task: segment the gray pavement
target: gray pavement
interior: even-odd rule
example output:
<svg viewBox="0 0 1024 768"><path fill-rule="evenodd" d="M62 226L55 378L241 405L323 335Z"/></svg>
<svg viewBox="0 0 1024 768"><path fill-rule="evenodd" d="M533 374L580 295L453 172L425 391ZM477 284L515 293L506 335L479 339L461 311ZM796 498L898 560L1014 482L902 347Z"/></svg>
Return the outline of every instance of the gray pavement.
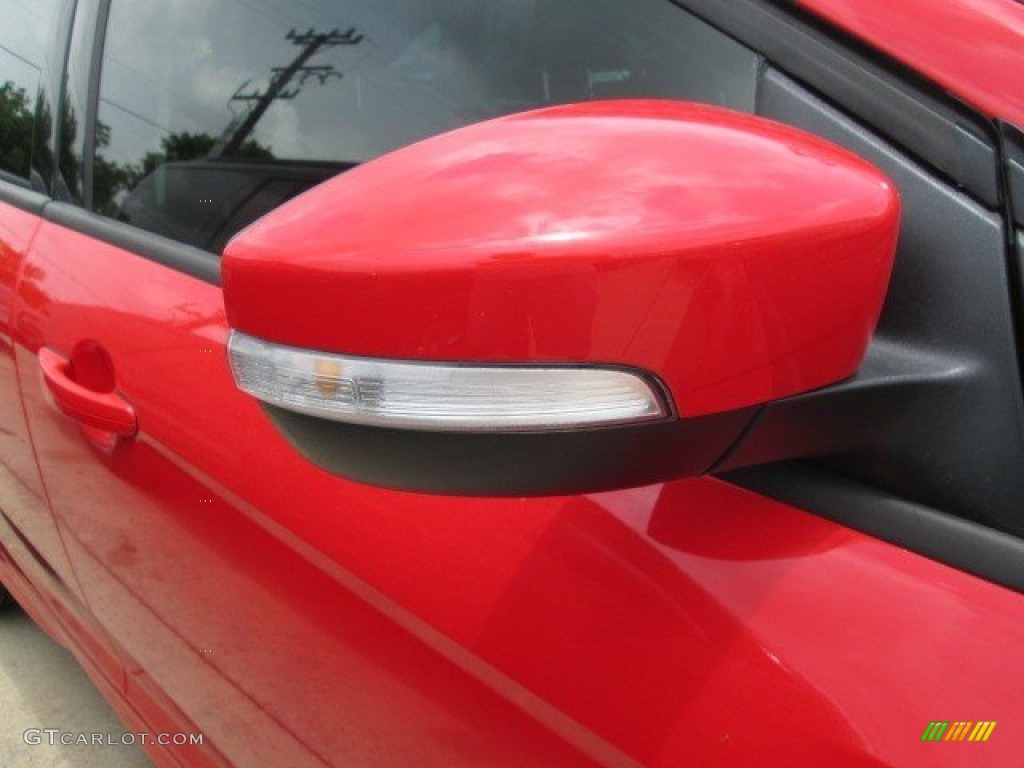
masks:
<svg viewBox="0 0 1024 768"><path fill-rule="evenodd" d="M41 734L42 744L36 745L25 744L24 734L27 729L54 728L66 733L111 733L114 741L127 731L109 705L71 655L51 640L16 605L0 609L0 766L7 768L148 768L153 765L138 746L48 745L46 734Z"/></svg>

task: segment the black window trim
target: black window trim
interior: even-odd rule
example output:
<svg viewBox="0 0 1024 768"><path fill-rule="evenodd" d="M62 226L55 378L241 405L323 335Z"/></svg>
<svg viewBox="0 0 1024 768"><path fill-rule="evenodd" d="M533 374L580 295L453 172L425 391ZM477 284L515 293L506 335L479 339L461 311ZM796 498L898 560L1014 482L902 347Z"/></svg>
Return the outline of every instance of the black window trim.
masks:
<svg viewBox="0 0 1024 768"><path fill-rule="evenodd" d="M1017 347L1018 363L1022 384L1024 384L1024 237L1021 233L1024 229L1024 132L1010 124L1000 123L1001 182L1005 191L1004 200L1004 212L1008 274L1011 286L1010 301Z"/></svg>
<svg viewBox="0 0 1024 768"><path fill-rule="evenodd" d="M746 489L794 506L957 569L1024 594L1024 539L965 519L905 500L827 470L801 462L788 462L739 470L722 475L722 479Z"/></svg>
<svg viewBox="0 0 1024 768"><path fill-rule="evenodd" d="M1024 131L1004 122L1002 126L1004 152L1006 160L1006 183L1009 194L1010 217L1019 227L1024 228Z"/></svg>
<svg viewBox="0 0 1024 768"><path fill-rule="evenodd" d="M27 181L10 179L4 173L0 178L0 201L64 227L120 248L218 287L221 282L219 256L211 253L86 210L76 205L58 201L29 187Z"/></svg>

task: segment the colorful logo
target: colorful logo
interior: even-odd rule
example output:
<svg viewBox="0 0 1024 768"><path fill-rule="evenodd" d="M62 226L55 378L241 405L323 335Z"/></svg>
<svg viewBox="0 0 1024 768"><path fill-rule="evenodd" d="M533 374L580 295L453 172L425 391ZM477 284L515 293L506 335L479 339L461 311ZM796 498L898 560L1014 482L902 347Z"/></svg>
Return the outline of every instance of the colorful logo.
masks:
<svg viewBox="0 0 1024 768"><path fill-rule="evenodd" d="M980 721L976 722L964 721L951 722L947 721L933 721L929 723L920 741L987 741L996 725L996 721Z"/></svg>

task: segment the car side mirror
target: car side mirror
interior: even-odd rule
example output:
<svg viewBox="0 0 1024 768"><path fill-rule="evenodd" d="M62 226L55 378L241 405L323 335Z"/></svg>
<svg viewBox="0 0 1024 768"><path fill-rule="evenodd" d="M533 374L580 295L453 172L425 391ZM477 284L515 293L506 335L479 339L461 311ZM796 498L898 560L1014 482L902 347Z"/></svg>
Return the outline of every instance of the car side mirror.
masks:
<svg viewBox="0 0 1024 768"><path fill-rule="evenodd" d="M549 108L472 125L391 153L321 185L269 214L232 239L223 256L223 287L231 335L229 359L239 388L260 399L279 431L312 462L343 477L399 489L455 494L512 495L579 493L638 485L708 472L738 442L760 405L839 382L857 371L882 307L899 232L899 200L891 181L866 161L815 136L756 117L680 102L618 100Z"/></svg>

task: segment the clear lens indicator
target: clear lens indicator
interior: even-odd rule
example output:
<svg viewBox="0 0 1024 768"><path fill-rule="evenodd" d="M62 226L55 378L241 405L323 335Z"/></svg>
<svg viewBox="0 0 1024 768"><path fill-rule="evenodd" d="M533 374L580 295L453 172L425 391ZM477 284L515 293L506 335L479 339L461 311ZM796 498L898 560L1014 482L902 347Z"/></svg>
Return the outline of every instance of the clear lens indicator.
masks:
<svg viewBox="0 0 1024 768"><path fill-rule="evenodd" d="M341 422L423 431L500 432L545 431L598 426L613 426L668 419L671 413L663 397L644 375L620 369L559 366L535 367L394 361L317 352L270 343L233 331L229 343L229 360L239 388L261 400L284 409Z"/></svg>

